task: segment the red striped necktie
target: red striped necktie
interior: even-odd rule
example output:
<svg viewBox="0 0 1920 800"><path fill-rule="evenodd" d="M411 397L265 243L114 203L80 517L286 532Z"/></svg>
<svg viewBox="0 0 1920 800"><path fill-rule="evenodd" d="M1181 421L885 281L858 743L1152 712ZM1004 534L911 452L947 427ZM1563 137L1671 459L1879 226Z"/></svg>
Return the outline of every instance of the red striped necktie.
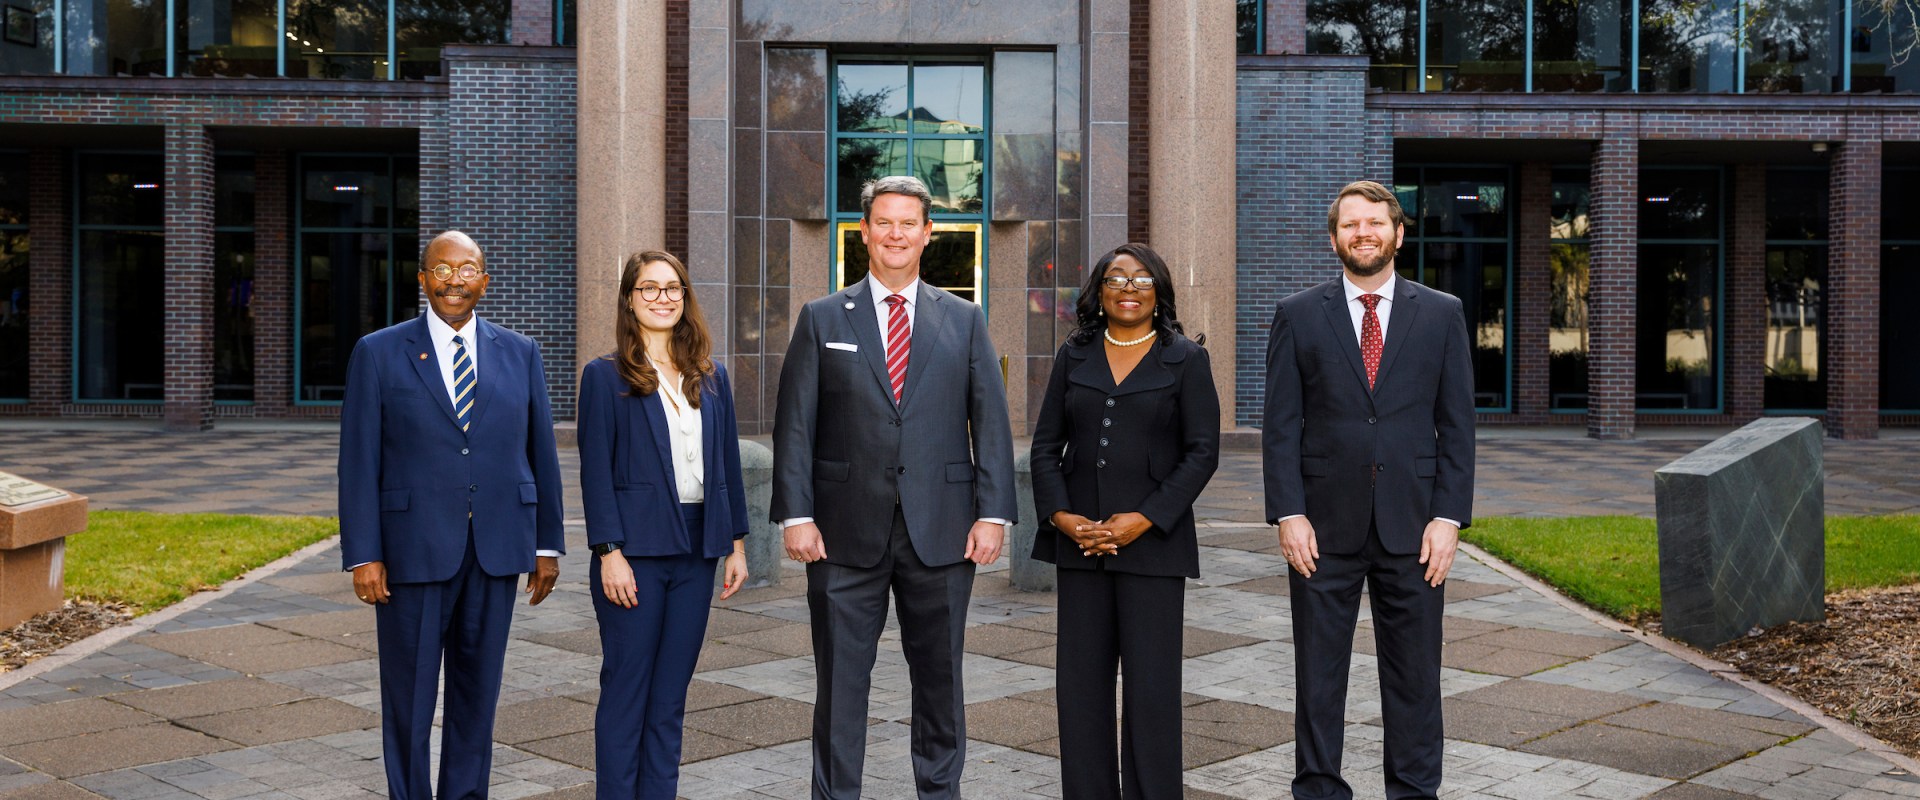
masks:
<svg viewBox="0 0 1920 800"><path fill-rule="evenodd" d="M891 294L884 301L890 306L886 346L888 372L894 399L897 405L902 398L911 347L911 333L905 297L899 294Z"/></svg>

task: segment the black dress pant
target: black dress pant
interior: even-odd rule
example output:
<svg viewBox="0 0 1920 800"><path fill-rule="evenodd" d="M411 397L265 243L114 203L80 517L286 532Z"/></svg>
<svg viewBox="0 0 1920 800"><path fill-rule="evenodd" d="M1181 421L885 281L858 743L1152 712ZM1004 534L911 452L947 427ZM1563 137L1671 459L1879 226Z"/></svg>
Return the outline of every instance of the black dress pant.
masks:
<svg viewBox="0 0 1920 800"><path fill-rule="evenodd" d="M1360 553L1340 556L1323 552L1310 579L1290 570L1289 585L1296 665L1296 773L1291 789L1296 800L1352 800L1354 790L1340 777L1350 659L1363 580L1370 598L1382 696L1384 740L1383 767L1387 800L1431 800L1437 797L1442 771L1443 729L1439 679L1444 588L1429 586L1417 554L1397 555L1385 551L1375 530Z"/></svg>
<svg viewBox="0 0 1920 800"><path fill-rule="evenodd" d="M1057 574L1058 609L1056 675L1056 697L1061 754L1063 800L1177 800L1183 796L1181 673L1185 578L1145 576L1099 570L1058 569ZM1115 672L1121 676L1121 714L1118 749L1115 742Z"/></svg>
<svg viewBox="0 0 1920 800"><path fill-rule="evenodd" d="M875 567L861 568L818 561L807 564L809 606L817 676L817 697L814 711L812 796L817 800L853 800L861 795L872 671L891 593L912 688L911 757L917 795L922 800L957 800L965 756L965 715L962 673L964 634L976 565L969 561L938 567L927 566L913 549L900 508L895 507L887 552Z"/></svg>

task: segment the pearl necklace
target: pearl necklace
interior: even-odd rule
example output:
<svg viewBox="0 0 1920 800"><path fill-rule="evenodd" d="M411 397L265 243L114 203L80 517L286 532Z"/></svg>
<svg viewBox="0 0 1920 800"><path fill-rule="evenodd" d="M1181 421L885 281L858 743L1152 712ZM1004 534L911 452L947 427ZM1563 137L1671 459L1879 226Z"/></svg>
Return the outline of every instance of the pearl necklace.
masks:
<svg viewBox="0 0 1920 800"><path fill-rule="evenodd" d="M1116 346L1123 347L1129 347L1138 345L1148 341L1156 336L1157 331L1151 329L1144 335L1138 338L1126 341L1122 341L1115 338L1112 334L1110 328L1103 332L1105 341Z"/></svg>

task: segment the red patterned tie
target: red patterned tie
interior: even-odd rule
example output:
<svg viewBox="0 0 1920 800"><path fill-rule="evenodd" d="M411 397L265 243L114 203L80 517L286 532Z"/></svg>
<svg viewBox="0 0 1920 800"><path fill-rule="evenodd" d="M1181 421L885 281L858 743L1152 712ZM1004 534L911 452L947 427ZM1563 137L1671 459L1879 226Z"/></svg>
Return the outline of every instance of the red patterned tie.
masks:
<svg viewBox="0 0 1920 800"><path fill-rule="evenodd" d="M884 299L889 306L887 341L887 366L895 403L899 403L902 397L910 353L911 335L905 298L899 294L893 294Z"/></svg>
<svg viewBox="0 0 1920 800"><path fill-rule="evenodd" d="M1363 316L1361 334L1361 347L1370 391L1374 388L1383 347L1383 339L1379 319L1376 313L1376 307L1383 298L1375 294L1363 294L1359 298L1366 308Z"/></svg>

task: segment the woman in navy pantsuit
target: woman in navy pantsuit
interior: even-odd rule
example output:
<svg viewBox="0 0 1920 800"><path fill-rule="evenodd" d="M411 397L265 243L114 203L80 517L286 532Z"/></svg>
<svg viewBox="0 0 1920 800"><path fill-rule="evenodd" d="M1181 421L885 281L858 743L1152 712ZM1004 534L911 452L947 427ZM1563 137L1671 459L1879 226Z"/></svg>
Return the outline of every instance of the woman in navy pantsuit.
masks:
<svg viewBox="0 0 1920 800"><path fill-rule="evenodd" d="M725 369L710 359L710 339L685 267L670 254L650 250L632 256L623 268L614 353L591 362L583 371L578 414L578 446L589 543L594 554L589 576L603 650L602 689L596 716L597 798L675 798L686 696L706 629L717 559L725 557L722 600L734 595L748 576L741 540L748 530L733 400Z"/></svg>

